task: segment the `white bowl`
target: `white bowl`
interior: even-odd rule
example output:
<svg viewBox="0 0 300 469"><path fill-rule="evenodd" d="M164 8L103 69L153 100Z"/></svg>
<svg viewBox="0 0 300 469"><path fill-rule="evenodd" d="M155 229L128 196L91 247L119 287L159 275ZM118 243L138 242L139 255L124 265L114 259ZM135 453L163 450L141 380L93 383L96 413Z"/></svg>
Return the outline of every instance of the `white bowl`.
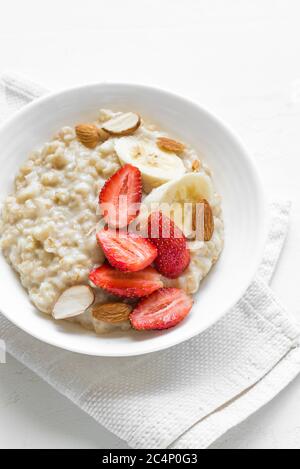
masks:
<svg viewBox="0 0 300 469"><path fill-rule="evenodd" d="M199 334L216 322L239 300L251 281L259 264L266 236L266 207L261 183L252 160L234 134L214 116L194 103L168 92L144 86L123 84L92 84L49 95L32 103L21 110L0 129L0 201L12 190L14 175L31 150L49 139L62 126L93 120L101 107L119 110L134 110L169 131L173 135L197 148L214 173L214 180L218 192L222 195L225 225L225 247L221 258L202 285L199 292L195 297L195 304L189 317L175 328L163 332L139 333L134 331L103 336L99 336L76 325L63 322L58 323L37 311L30 302L17 277L0 254L1 280L0 311L13 323L31 335L47 343L72 351L85 354L103 356L126 356L143 354L168 348Z"/></svg>

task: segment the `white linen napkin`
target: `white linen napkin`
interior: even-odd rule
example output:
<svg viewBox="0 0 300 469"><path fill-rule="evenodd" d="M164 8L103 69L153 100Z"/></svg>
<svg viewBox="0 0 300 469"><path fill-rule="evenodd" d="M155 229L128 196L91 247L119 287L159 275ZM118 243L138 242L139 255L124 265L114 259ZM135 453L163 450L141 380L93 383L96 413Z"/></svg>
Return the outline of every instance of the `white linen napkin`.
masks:
<svg viewBox="0 0 300 469"><path fill-rule="evenodd" d="M217 323L203 334L173 348L141 357L121 358L110 358L90 357L64 351L45 344L21 331L0 314L0 338L5 340L8 352L32 370L112 432L124 440L133 448L170 448L199 449L206 448L225 432L242 421L269 401L285 387L300 372L300 357L299 336L300 330L279 303L267 284L270 282L286 236L290 207L288 203L272 205L272 219L266 249L258 274L239 303ZM2 118L44 93L44 89L10 75L2 78L0 86L0 114Z"/></svg>

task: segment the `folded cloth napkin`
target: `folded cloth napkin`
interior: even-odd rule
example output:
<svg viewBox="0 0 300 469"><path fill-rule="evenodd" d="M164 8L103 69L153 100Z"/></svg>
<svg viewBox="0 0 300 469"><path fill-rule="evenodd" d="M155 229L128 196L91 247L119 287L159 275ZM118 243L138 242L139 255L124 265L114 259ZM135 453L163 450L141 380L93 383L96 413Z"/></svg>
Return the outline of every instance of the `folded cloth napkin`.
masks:
<svg viewBox="0 0 300 469"><path fill-rule="evenodd" d="M268 285L272 276L286 236L289 213L289 203L272 205L272 221L264 256L257 275L239 303L217 323L203 334L173 348L141 357L121 358L103 358L84 356L61 350L38 341L17 328L0 314L0 338L5 340L8 352L32 370L116 435L124 440L133 448L170 448L199 449L206 448L225 432L242 421L269 401L285 387L300 371L299 329L279 303ZM2 118L46 91L39 87L11 76L4 76L1 81L0 98Z"/></svg>

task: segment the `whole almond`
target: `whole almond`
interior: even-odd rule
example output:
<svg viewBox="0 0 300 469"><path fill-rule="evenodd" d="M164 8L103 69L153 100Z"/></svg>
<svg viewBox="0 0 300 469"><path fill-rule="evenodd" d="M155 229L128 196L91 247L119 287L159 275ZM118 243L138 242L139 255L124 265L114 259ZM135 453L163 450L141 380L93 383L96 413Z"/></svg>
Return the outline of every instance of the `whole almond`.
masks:
<svg viewBox="0 0 300 469"><path fill-rule="evenodd" d="M161 137L157 139L157 145L158 145L160 149L176 153L182 153L185 149L185 147L182 143L172 139L165 137Z"/></svg>
<svg viewBox="0 0 300 469"><path fill-rule="evenodd" d="M100 137L98 128L95 125L91 124L78 124L75 129L78 140L85 146L91 149L95 148L100 141Z"/></svg>
<svg viewBox="0 0 300 469"><path fill-rule="evenodd" d="M198 203L204 204L203 205L203 214L204 218L203 223L203 239L206 243L207 242L211 240L214 232L214 218L212 209L209 203L206 199L201 199ZM197 227L196 218L197 214L196 213L196 206L193 206L192 221L193 230L196 231ZM202 232L201 235L202 237Z"/></svg>
<svg viewBox="0 0 300 469"><path fill-rule="evenodd" d="M95 304L92 308L92 313L93 317L97 320L102 321L113 324L125 321L129 319L129 316L133 309L130 305L123 303L108 303L104 304Z"/></svg>
<svg viewBox="0 0 300 469"><path fill-rule="evenodd" d="M207 200L203 199L202 203L204 204L204 241L206 241L206 242L211 240L214 232L214 218L212 209L210 205Z"/></svg>

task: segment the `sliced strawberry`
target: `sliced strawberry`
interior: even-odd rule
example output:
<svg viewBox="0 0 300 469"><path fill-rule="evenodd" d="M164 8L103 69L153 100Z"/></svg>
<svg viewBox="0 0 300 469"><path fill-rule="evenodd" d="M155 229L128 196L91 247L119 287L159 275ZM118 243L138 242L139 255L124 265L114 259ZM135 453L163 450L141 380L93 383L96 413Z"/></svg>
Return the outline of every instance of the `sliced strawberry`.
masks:
<svg viewBox="0 0 300 469"><path fill-rule="evenodd" d="M97 233L97 238L109 263L117 269L126 272L134 272L142 270L151 264L157 256L157 248L148 240L136 234L122 231L118 231L110 229L106 229Z"/></svg>
<svg viewBox="0 0 300 469"><path fill-rule="evenodd" d="M182 290L174 288L162 288L152 294L148 297L140 301L138 305L130 315L130 320L133 327L138 330L161 330L170 328L175 326L183 320L187 316L191 309L194 301Z"/></svg>
<svg viewBox="0 0 300 469"><path fill-rule="evenodd" d="M139 213L139 209L142 196L142 182L140 170L132 165L127 164L114 174L105 184L100 192L99 199L101 210L106 222L111 226L119 228L123 228L127 226L136 218Z"/></svg>
<svg viewBox="0 0 300 469"><path fill-rule="evenodd" d="M154 264L157 270L163 275L168 278L174 279L179 277L188 266L190 262L190 255L187 246L186 238L182 232L174 223L174 222L160 212L156 212L149 215L148 226L148 236L151 241L158 249L158 255Z"/></svg>
<svg viewBox="0 0 300 469"><path fill-rule="evenodd" d="M160 276L155 269L149 267L140 272L128 273L121 272L106 264L92 271L89 276L90 281L98 287L102 288L115 295L130 298L137 298L149 295L163 286Z"/></svg>

